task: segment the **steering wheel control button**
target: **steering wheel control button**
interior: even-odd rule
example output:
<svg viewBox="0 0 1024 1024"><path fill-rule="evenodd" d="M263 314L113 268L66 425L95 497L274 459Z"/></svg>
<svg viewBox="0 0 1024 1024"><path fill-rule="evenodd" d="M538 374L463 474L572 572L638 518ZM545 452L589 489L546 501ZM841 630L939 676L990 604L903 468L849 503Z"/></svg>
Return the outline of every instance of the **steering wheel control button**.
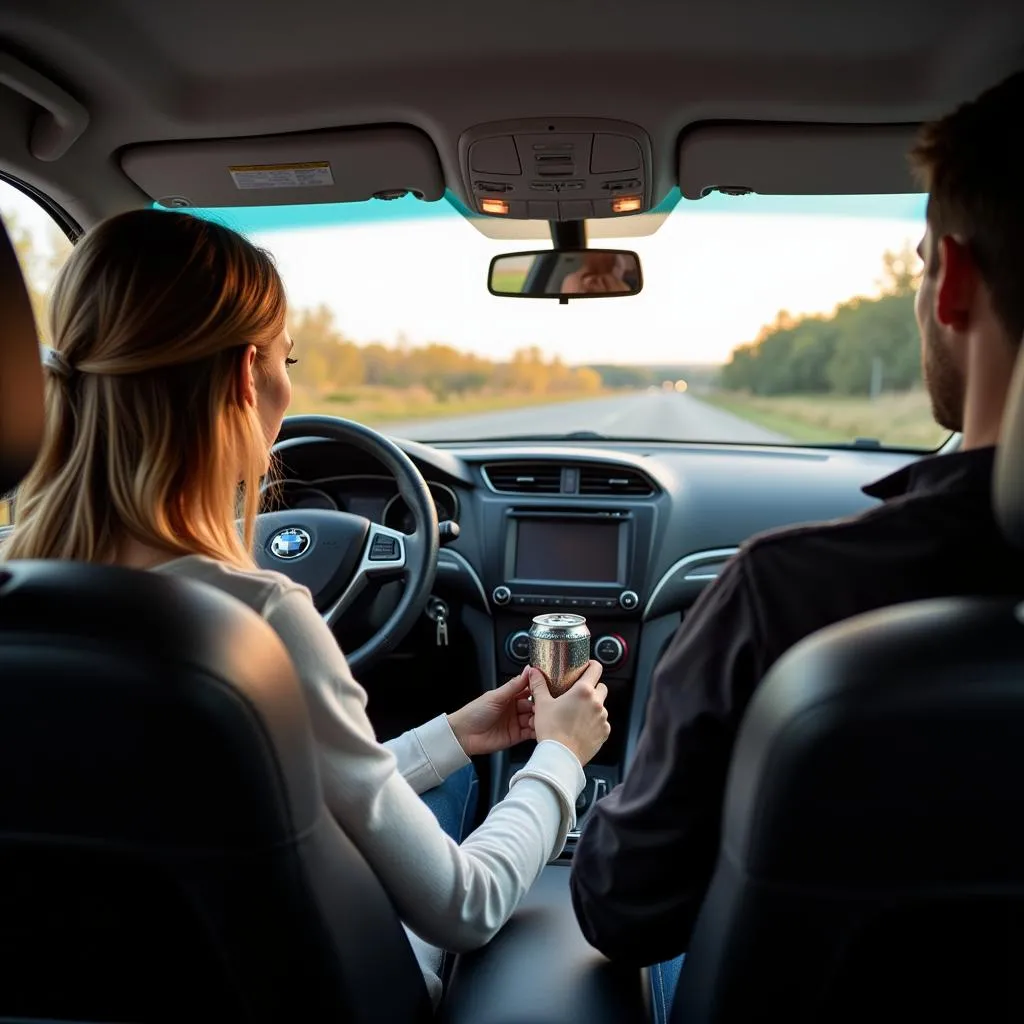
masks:
<svg viewBox="0 0 1024 1024"><path fill-rule="evenodd" d="M300 528L293 527L280 530L271 537L269 547L271 554L278 559L289 560L302 556L310 547L312 542L309 533Z"/></svg>
<svg viewBox="0 0 1024 1024"><path fill-rule="evenodd" d="M625 590L619 596L619 605L625 610L632 610L636 609L639 603L639 598L636 592L629 590Z"/></svg>
<svg viewBox="0 0 1024 1024"><path fill-rule="evenodd" d="M397 538L377 533L371 544L369 555L370 561L396 561L400 559L401 555Z"/></svg>
<svg viewBox="0 0 1024 1024"><path fill-rule="evenodd" d="M617 635L606 635L599 638L594 645L594 658L606 667L612 667L621 663L626 658L627 648L624 640Z"/></svg>
<svg viewBox="0 0 1024 1024"><path fill-rule="evenodd" d="M529 658L530 640L528 632L524 631L520 631L510 635L506 641L506 652L510 659L519 663L525 664Z"/></svg>
<svg viewBox="0 0 1024 1024"><path fill-rule="evenodd" d="M500 585L495 587L492 593L492 600L497 605L503 606L509 604L512 597L510 589L506 586Z"/></svg>

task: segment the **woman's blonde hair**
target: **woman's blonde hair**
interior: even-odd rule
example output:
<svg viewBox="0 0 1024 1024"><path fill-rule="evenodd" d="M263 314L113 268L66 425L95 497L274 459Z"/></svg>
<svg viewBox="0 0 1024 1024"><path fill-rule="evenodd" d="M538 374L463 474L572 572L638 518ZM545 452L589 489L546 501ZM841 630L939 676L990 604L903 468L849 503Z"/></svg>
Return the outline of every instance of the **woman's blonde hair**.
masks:
<svg viewBox="0 0 1024 1024"><path fill-rule="evenodd" d="M16 495L16 525L2 553L5 558L53 558L112 563L127 538L176 554L201 554L249 567L261 475L267 471L269 443L256 411L242 396L242 362L249 344L256 346L258 373L270 342L285 328L286 304L283 285L269 255L223 225L181 213L141 210L112 217L84 236L58 275L50 306L50 332L55 352L47 385L47 429L42 451Z"/></svg>

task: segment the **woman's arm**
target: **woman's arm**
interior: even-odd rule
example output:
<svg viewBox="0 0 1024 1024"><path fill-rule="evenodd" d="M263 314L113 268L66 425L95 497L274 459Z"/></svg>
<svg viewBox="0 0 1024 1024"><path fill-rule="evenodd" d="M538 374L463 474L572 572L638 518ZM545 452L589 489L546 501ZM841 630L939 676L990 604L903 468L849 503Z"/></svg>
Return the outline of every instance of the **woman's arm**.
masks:
<svg viewBox="0 0 1024 1024"><path fill-rule="evenodd" d="M385 742L383 746L395 756L397 770L418 795L439 785L454 772L470 763L470 759L466 754L451 728L447 715L442 714L423 725Z"/></svg>
<svg viewBox="0 0 1024 1024"><path fill-rule="evenodd" d="M377 742L365 711L366 693L354 680L334 637L303 590L288 589L264 613L287 647L305 690L319 755L326 805L384 883L404 922L426 941L458 953L485 944L507 920L546 862L558 854L575 819L574 803L585 782L579 760L566 746L550 740L539 743L527 766L514 777L508 795L491 812L484 823L459 846L447 836L399 769L395 754Z"/></svg>
<svg viewBox="0 0 1024 1024"><path fill-rule="evenodd" d="M395 755L399 772L418 794L438 785L454 772L468 765L471 757L508 749L526 740L536 738L533 706L530 702L529 672L525 670L500 686L482 693L452 714L441 715L422 726L383 744Z"/></svg>

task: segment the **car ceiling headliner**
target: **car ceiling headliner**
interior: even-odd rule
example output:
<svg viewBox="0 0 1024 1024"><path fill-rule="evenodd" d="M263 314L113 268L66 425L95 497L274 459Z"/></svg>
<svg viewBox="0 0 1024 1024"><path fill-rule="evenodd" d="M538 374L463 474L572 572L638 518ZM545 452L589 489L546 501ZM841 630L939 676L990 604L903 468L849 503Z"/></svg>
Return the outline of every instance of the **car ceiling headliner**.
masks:
<svg viewBox="0 0 1024 1024"><path fill-rule="evenodd" d="M473 124L511 117L593 115L629 120L644 127L654 143L656 191L662 196L676 179L676 149L680 131L693 122L721 119L863 123L913 122L938 115L1024 64L1024 3L1007 0L844 0L797 2L622 0L521 0L504 8L447 0L356 5L313 0L4 0L0 13L0 47L53 79L86 106L92 119L86 132L61 159L47 164L34 159L26 148L29 102L0 87L0 167L54 194L83 224L143 200L114 158L125 145L146 141L244 136L377 123L411 123L428 133L438 148L449 186L458 186L457 144L460 133Z"/></svg>

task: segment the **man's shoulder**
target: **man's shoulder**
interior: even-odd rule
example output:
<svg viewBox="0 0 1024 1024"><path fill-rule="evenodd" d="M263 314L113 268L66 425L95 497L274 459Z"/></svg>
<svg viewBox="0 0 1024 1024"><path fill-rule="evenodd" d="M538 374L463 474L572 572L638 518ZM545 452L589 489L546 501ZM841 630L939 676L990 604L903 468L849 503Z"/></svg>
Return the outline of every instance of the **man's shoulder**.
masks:
<svg viewBox="0 0 1024 1024"><path fill-rule="evenodd" d="M855 543L896 527L907 514L902 502L896 501L877 504L844 516L825 520L818 520L767 529L751 536L740 546L739 557L752 561L776 555L802 551L832 542Z"/></svg>
<svg viewBox="0 0 1024 1024"><path fill-rule="evenodd" d="M913 539L929 529L927 509L920 507L924 499L907 497L884 502L846 516L774 528L755 534L742 543L736 558L738 572L749 579L759 589L767 580L773 584L811 582L819 578L838 579L875 571L879 563L895 565L910 555L915 546Z"/></svg>
<svg viewBox="0 0 1024 1024"><path fill-rule="evenodd" d="M976 493L906 493L851 516L764 532L747 540L736 560L735 578L756 609L765 643L781 651L810 631L878 607L959 593L988 593L1017 583L1021 556L1010 550L999 532L986 499Z"/></svg>

